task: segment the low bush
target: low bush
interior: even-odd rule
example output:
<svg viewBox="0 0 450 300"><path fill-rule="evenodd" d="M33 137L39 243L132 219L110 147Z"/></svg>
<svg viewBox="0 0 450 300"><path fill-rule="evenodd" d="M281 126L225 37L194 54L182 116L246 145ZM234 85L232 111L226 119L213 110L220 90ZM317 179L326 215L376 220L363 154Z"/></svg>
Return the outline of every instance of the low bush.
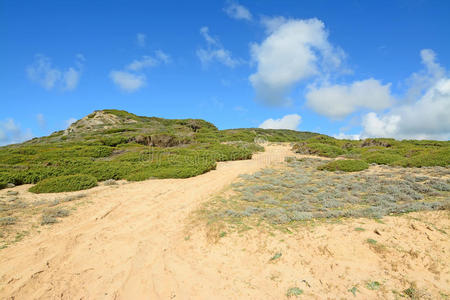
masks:
<svg viewBox="0 0 450 300"><path fill-rule="evenodd" d="M59 222L58 219L61 218L69 216L69 211L65 209L48 209L43 212L41 221L41 225L44 225L57 223Z"/></svg>
<svg viewBox="0 0 450 300"><path fill-rule="evenodd" d="M62 176L51 178L45 179L39 182L34 186L29 189L30 192L37 193L48 193L65 192L82 190L91 188L97 185L97 181L95 177L88 175L79 174L77 175L72 175Z"/></svg>
<svg viewBox="0 0 450 300"><path fill-rule="evenodd" d="M352 172L356 172L361 171L366 169L370 166L367 162L360 160L336 160L320 166L319 165L318 170L337 171Z"/></svg>
<svg viewBox="0 0 450 300"><path fill-rule="evenodd" d="M402 160L403 158L401 155L393 153L381 152L371 152L373 153L368 153L365 155L363 155L363 158L366 162L387 165L391 165L396 162Z"/></svg>
<svg viewBox="0 0 450 300"><path fill-rule="evenodd" d="M246 174L240 175L240 181L233 184L233 194L208 204L202 212L207 218L208 222L214 219L220 222L230 222L234 225L239 224L246 228L259 225L263 222L276 227L299 222L309 222L321 219L354 218L381 218L387 215L403 214L415 211L432 211L450 209L450 181L442 180L438 171L444 168L437 167L420 170L406 170L402 168L381 168L375 172L353 173L340 173L322 172L317 169L324 169L350 171L362 170L368 167L367 162L359 160L335 160L324 166L322 159L312 158L305 158L286 161L286 168L276 169L264 169L250 175Z"/></svg>
<svg viewBox="0 0 450 300"><path fill-rule="evenodd" d="M294 146L294 150L298 153L304 154L308 154L321 156L334 158L340 155L346 154L345 150L344 150L337 146L327 144L319 143L309 143L311 144L307 144L301 145L302 144L297 144L297 146Z"/></svg>
<svg viewBox="0 0 450 300"><path fill-rule="evenodd" d="M450 147L445 147L447 148L431 151L422 151L418 154L401 160L400 161L396 161L395 165L406 167L416 167L435 166L439 166L446 167L450 166Z"/></svg>

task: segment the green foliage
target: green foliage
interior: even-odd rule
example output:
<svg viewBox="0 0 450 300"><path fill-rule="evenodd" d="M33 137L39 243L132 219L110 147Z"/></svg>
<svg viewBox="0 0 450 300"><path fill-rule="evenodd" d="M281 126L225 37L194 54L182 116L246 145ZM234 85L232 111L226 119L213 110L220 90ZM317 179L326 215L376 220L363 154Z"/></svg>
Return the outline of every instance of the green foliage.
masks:
<svg viewBox="0 0 450 300"><path fill-rule="evenodd" d="M326 144L314 142L315 143L311 143L300 145L295 146L294 149L297 153L306 154L316 155L325 157L329 157L333 158L343 154L345 153L345 150L341 149L340 147L328 144Z"/></svg>
<svg viewBox="0 0 450 300"><path fill-rule="evenodd" d="M108 146L114 147L120 144L123 144L128 142L129 138L124 136L117 135L115 136L105 137L101 139L102 144Z"/></svg>
<svg viewBox="0 0 450 300"><path fill-rule="evenodd" d="M301 288L295 287L291 287L293 288L289 288L286 294L287 297L290 297L295 296L295 297L299 296L303 294L303 290L299 289Z"/></svg>
<svg viewBox="0 0 450 300"><path fill-rule="evenodd" d="M409 167L432 166L437 165L447 167L450 163L450 142L426 141L397 141L390 139L373 139L361 141L338 140L328 136L307 132L255 128L219 130L211 123L197 119L167 119L139 116L120 110L105 110L92 113L82 121L74 123L69 131L58 131L46 137L35 138L22 144L0 147L0 189L11 183L15 185L37 183L49 178L80 174L93 176L99 181L114 179L144 180L150 178L183 178L198 175L215 168L216 162L251 158L253 153L265 150L254 140L273 142L298 142L294 148L297 152L330 157L345 156L364 160L370 163L395 165ZM96 121L89 124L89 120L95 117ZM105 124L100 123L104 116Z"/></svg>
<svg viewBox="0 0 450 300"><path fill-rule="evenodd" d="M352 288L347 291L351 292L354 296L356 296L356 292L358 291L357 287L353 286Z"/></svg>
<svg viewBox="0 0 450 300"><path fill-rule="evenodd" d="M414 167L435 166L439 166L446 167L450 166L450 147L445 147L447 148L442 149L427 151L422 151L416 155L406 158L395 163L395 165L399 165L405 167Z"/></svg>
<svg viewBox="0 0 450 300"><path fill-rule="evenodd" d="M93 176L81 174L76 175L61 176L52 178L46 179L39 182L34 186L29 189L30 192L37 193L51 193L62 192L75 191L87 189L91 188L97 185L97 181Z"/></svg>
<svg viewBox="0 0 450 300"><path fill-rule="evenodd" d="M317 135L293 146L293 150L302 154L309 154L330 157L344 156L350 158L360 158L368 163L382 164L394 166L413 167L435 166L450 167L450 141L426 141L408 140L398 141L394 139L381 138L361 140L362 141L339 140L323 135Z"/></svg>
<svg viewBox="0 0 450 300"><path fill-rule="evenodd" d="M276 260L282 256L282 253L277 253L272 257L271 257L270 261L272 261Z"/></svg>
<svg viewBox="0 0 450 300"><path fill-rule="evenodd" d="M317 133L305 132L301 132L292 130L282 129L270 129L252 128L247 129L236 129L222 130L220 133L220 141L239 141L252 142L256 139L260 139L265 140L269 142L296 142L310 138L317 135Z"/></svg>
<svg viewBox="0 0 450 300"><path fill-rule="evenodd" d="M322 165L317 168L320 170L335 171L354 172L361 171L366 169L370 166L365 161L359 160L335 160L323 165Z"/></svg>
<svg viewBox="0 0 450 300"><path fill-rule="evenodd" d="M393 153L389 153L388 151L378 151L376 152L368 153L362 157L364 160L369 163L373 163L383 165L391 165L396 162L402 160L403 158L401 155Z"/></svg>
<svg viewBox="0 0 450 300"><path fill-rule="evenodd" d="M379 282L375 281L371 281L366 284L366 288L370 290L378 290L380 288L381 284Z"/></svg>
<svg viewBox="0 0 450 300"><path fill-rule="evenodd" d="M368 240L367 238L367 243L371 244L372 245L378 244L377 243L377 241L373 239L369 238Z"/></svg>

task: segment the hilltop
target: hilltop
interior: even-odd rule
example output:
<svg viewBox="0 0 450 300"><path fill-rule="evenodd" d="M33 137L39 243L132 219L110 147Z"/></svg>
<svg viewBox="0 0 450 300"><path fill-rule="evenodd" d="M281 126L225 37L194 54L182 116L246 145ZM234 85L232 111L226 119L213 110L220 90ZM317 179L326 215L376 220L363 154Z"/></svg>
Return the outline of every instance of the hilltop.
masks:
<svg viewBox="0 0 450 300"><path fill-rule="evenodd" d="M290 130L274 129L247 128L220 130L212 123L199 119L168 119L153 117L140 116L121 110L106 109L96 111L73 123L65 130L55 132L48 136L33 139L23 143L0 148L0 188L11 184L18 185L30 183L40 183L30 191L37 192L57 192L84 189L97 185L97 181L124 179L131 181L138 181L153 178L185 178L195 176L214 169L218 161L250 159L255 152L265 151L260 142L290 142L294 144L293 149L297 153L335 158L340 157L353 160L343 162L337 161L321 168L331 171L354 171L367 168L369 163L408 167L437 166L447 167L450 163L450 142L428 141L399 141L392 139L367 139L362 141L338 140L322 134Z"/></svg>
<svg viewBox="0 0 450 300"><path fill-rule="evenodd" d="M0 187L5 187L8 183L17 185L40 182L45 179L65 176L82 175L84 179L63 177L64 184L60 184L59 180L50 182L50 187L40 190L36 187L35 192L73 190L91 187L98 181L113 179L142 180L150 178L184 178L201 174L215 168L217 161L249 159L255 151L263 151L262 147L254 143L255 139L272 142L296 142L319 135L315 133L286 130L244 129L220 130L209 122L198 119L168 119L140 116L121 110L108 109L96 111L73 123L65 130L55 132L48 136L33 139L25 142L0 148ZM81 186L79 182L87 182Z"/></svg>

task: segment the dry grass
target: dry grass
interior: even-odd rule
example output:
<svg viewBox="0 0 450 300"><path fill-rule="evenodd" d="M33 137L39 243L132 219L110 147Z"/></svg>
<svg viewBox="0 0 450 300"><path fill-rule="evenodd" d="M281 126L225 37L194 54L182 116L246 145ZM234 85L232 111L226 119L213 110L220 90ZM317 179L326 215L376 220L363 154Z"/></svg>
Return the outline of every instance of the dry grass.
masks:
<svg viewBox="0 0 450 300"><path fill-rule="evenodd" d="M213 236L223 231L225 227L229 230L241 232L256 227L276 228L286 232L302 224L314 225L318 222L340 222L344 218L373 218L380 219L387 215L395 215L417 211L444 210L450 208L450 178L448 169L439 167L409 169L384 166L377 166L364 171L350 174L343 172L335 173L317 170L322 160L311 158L296 159L287 158L284 167L276 169L266 169L250 175L244 175L228 189L204 205L197 214L208 223L208 236ZM373 245L373 250L380 252L384 251L380 245Z"/></svg>
<svg viewBox="0 0 450 300"><path fill-rule="evenodd" d="M22 240L24 236L28 235L32 232L39 232L41 226L54 224L60 222L62 218L66 217L70 215L70 211L76 209L76 206L80 204L80 199L83 199L86 195L81 193L68 195L48 196L34 196L30 199L30 194L26 192L21 193L14 191L7 191L0 195L0 249L5 248L12 244Z"/></svg>

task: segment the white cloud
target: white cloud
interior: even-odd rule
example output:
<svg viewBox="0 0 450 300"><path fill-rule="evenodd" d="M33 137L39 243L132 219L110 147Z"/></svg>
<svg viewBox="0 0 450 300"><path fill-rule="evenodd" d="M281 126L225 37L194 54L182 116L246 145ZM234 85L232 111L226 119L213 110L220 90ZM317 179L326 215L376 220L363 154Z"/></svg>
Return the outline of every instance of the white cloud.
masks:
<svg viewBox="0 0 450 300"><path fill-rule="evenodd" d="M78 120L72 117L70 118L69 119L64 121L66 128L67 128L71 125L77 121Z"/></svg>
<svg viewBox="0 0 450 300"><path fill-rule="evenodd" d="M161 50L155 51L155 56L144 55L141 59L135 59L122 70L112 70L109 74L109 76L114 83L122 90L128 92L134 92L146 85L146 77L144 73L145 69L157 66L161 64L167 64L171 62L170 56Z"/></svg>
<svg viewBox="0 0 450 300"><path fill-rule="evenodd" d="M65 71L53 66L50 58L40 54L35 56L35 60L32 65L28 66L26 70L28 76L30 80L37 83L49 91L57 87L63 90L74 90L77 86L79 82L83 67L83 63L85 60L83 55L77 53L75 63L76 67L69 67Z"/></svg>
<svg viewBox="0 0 450 300"><path fill-rule="evenodd" d="M392 137L400 139L427 139L446 140L450 139L450 79L446 70L436 62L436 56L432 50L426 49L421 51L421 56L425 69L413 74L410 79L420 87L414 91L409 90L403 103L398 106L391 109L388 113L379 115L373 112L366 114L363 118L362 123L363 131L362 135L366 137Z"/></svg>
<svg viewBox="0 0 450 300"><path fill-rule="evenodd" d="M166 53L161 50L157 50L156 49L155 54L157 58L158 59L163 63L167 64L171 62L172 61L170 56Z"/></svg>
<svg viewBox="0 0 450 300"><path fill-rule="evenodd" d="M407 83L409 87L406 97L407 101L413 101L421 96L425 91L431 87L438 81L444 78L446 73L445 69L436 62L436 55L434 51L430 49L424 49L420 51L421 61L425 68L418 72L414 73L407 79Z"/></svg>
<svg viewBox="0 0 450 300"><path fill-rule="evenodd" d="M171 62L171 60L170 56L161 50L157 50L156 52L155 50L155 57L149 56L150 55L145 55L140 59L136 59L126 66L126 69L133 71L140 71L143 69L154 67L162 63L167 64Z"/></svg>
<svg viewBox="0 0 450 300"><path fill-rule="evenodd" d="M348 85L326 85L318 87L311 86L306 94L307 104L311 108L318 113L334 119L341 119L361 108L365 108L375 110L381 110L390 107L392 103L392 97L390 91L390 84L383 85L378 80L372 79L366 79L368 80L356 81Z"/></svg>
<svg viewBox="0 0 450 300"><path fill-rule="evenodd" d="M260 123L259 128L268 129L287 129L296 130L301 122L301 118L302 117L297 114L292 114L284 116L280 119L270 119L272 118L265 120L261 125Z"/></svg>
<svg viewBox="0 0 450 300"><path fill-rule="evenodd" d="M201 35L203 36L207 44L207 47L198 49L196 53L202 64L205 68L210 62L216 61L221 63L229 67L233 68L242 62L238 59L233 58L231 52L223 47L218 39L213 37L209 33L209 27L202 27L200 30Z"/></svg>
<svg viewBox="0 0 450 300"><path fill-rule="evenodd" d="M36 119L40 128L43 129L46 127L46 122L45 118L43 114L40 113L36 115Z"/></svg>
<svg viewBox="0 0 450 300"><path fill-rule="evenodd" d="M15 121L11 118L4 121L0 121L0 146L15 143L19 143L32 138L33 137L30 129L23 131L19 125L15 123Z"/></svg>
<svg viewBox="0 0 450 300"><path fill-rule="evenodd" d="M138 60L133 60L126 68L133 71L139 71L144 68L153 67L157 65L158 64L158 60L150 56L143 56L142 59Z"/></svg>
<svg viewBox="0 0 450 300"><path fill-rule="evenodd" d="M147 36L146 35L142 33L138 33L136 36L136 41L138 45L138 46L143 47L145 47L146 43Z"/></svg>
<svg viewBox="0 0 450 300"><path fill-rule="evenodd" d="M338 69L341 65L345 55L342 51L332 46L328 41L328 34L322 21L315 19L300 20L280 18L267 18L262 21L266 28L267 38L260 44L252 44L251 49L251 57L257 64L257 72L248 77L255 90L257 98L270 105L282 105L290 102L287 96L293 87L300 82Z"/></svg>
<svg viewBox="0 0 450 300"><path fill-rule="evenodd" d="M402 139L429 139L446 140L450 139L450 77L439 81L424 94L417 102L410 104L409 103L393 109L388 113L380 116L373 112L369 113L363 117L363 135L369 137L392 137Z"/></svg>
<svg viewBox="0 0 450 300"><path fill-rule="evenodd" d="M141 74L136 74L125 71L120 71L112 70L109 75L113 82L117 85L123 90L127 92L133 92L144 86L146 83L146 79L145 75Z"/></svg>
<svg viewBox="0 0 450 300"><path fill-rule="evenodd" d="M230 1L229 1L227 5L224 9L224 10L229 17L236 19L241 19L249 21L253 20L252 19L252 15L249 10L245 7L236 2Z"/></svg>
<svg viewBox="0 0 450 300"><path fill-rule="evenodd" d="M340 132L340 133L336 135L332 135L335 137L333 138L340 139L357 140L361 139L361 135L359 134L347 134Z"/></svg>
<svg viewBox="0 0 450 300"><path fill-rule="evenodd" d="M63 89L67 90L71 90L75 89L78 84L80 78L81 72L74 69L74 68L69 68L65 73L64 71L63 76L62 80L63 84Z"/></svg>

